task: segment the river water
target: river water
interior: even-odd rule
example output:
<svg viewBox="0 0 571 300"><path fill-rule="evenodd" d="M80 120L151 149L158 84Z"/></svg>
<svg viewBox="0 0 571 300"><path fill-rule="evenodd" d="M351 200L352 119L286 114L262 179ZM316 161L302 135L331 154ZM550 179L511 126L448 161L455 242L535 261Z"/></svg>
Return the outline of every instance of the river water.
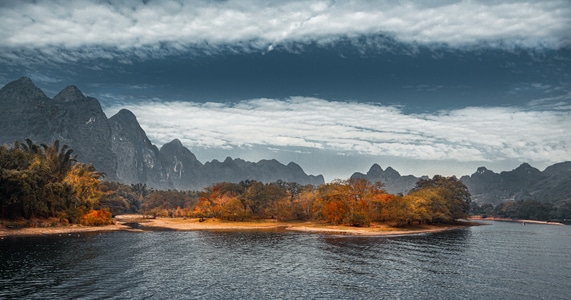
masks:
<svg viewBox="0 0 571 300"><path fill-rule="evenodd" d="M410 236L388 237L354 237L292 232L282 230L249 232L211 231L195 231L111 232L34 237L4 237L0 242L0 299L194 299L199 298L222 299L491 299L569 299L571 294L571 226L531 225L523 226L517 223L489 222L485 225L445 232Z"/></svg>

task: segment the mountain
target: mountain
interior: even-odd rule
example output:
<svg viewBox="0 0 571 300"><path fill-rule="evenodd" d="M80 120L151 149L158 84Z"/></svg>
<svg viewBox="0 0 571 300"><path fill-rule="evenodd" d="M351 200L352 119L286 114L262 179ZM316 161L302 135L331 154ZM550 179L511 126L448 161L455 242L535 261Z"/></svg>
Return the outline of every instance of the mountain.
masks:
<svg viewBox="0 0 571 300"><path fill-rule="evenodd" d="M495 205L508 200L525 200L530 199L558 204L564 201L571 200L571 162L563 162L547 167L543 172L525 163L511 171L504 171L498 174L483 167L478 168L476 172L470 176L464 176L460 179L468 188L472 196L473 201L479 203L491 203Z"/></svg>
<svg viewBox="0 0 571 300"><path fill-rule="evenodd" d="M571 161L555 164L546 168L543 172L525 163L513 170L496 173L484 167L480 167L471 176L463 176L459 179L468 189L472 196L472 201L479 203L490 203L495 205L508 200L525 200L529 199L559 204L565 201L571 200ZM374 164L366 174L355 172L350 178L364 178L371 182L382 182L387 192L394 194L400 193L405 194L413 188L418 180L425 177L418 178L411 175L403 176L389 166L385 171L378 164Z"/></svg>
<svg viewBox="0 0 571 300"><path fill-rule="evenodd" d="M86 96L75 86L68 86L51 99L28 78L23 77L4 86L0 91L0 144L9 144L29 138L36 143L52 143L56 140L73 148L80 161L93 164L100 171L105 172L108 180L115 180L125 183L144 183L153 188L164 189L174 188L182 190L190 189L197 190L217 182L238 182L244 180L256 180L264 182L282 181L317 185L324 182L323 176L307 175L300 166L292 162L286 165L274 160L262 160L258 162L248 162L238 158L227 158L222 162L215 160L202 164L189 149L176 139L158 149L148 138L133 113L123 109L110 118L105 115L97 99ZM571 162L562 162L548 167L543 172L525 163L513 170L496 173L483 167L478 168L474 174L459 179L468 187L474 202L498 204L503 201L533 199L557 204L571 199ZM372 182L383 182L388 193L408 193L419 179L411 175L403 176L391 167L384 170L375 163L366 174L355 173L350 178L364 178Z"/></svg>
<svg viewBox="0 0 571 300"><path fill-rule="evenodd" d="M36 143L52 143L56 140L60 140L61 144L73 145L74 154L78 154L81 161L92 163L99 170L106 172L109 179L116 180L115 171L117 158L110 148L111 129L98 101L93 98L84 96L76 87L71 86L64 89L52 99L46 96L29 78L23 77L4 86L0 91L0 129L0 143L12 144L16 140L21 141L28 137Z"/></svg>
<svg viewBox="0 0 571 300"><path fill-rule="evenodd" d="M256 163L248 162L241 159L232 159L228 157L222 162L215 160L207 163L203 166L205 170L205 174L216 174L228 182L234 182L238 181L242 173L246 172L251 175L250 179L265 182L273 182L280 180L287 182L297 182L301 184L309 184L318 185L324 183L324 178L320 175L316 176L310 175L306 175L300 166L292 162L287 165L282 164L276 160L262 160ZM304 178L304 182L297 181L296 178ZM208 180L212 181L213 177Z"/></svg>
<svg viewBox="0 0 571 300"><path fill-rule="evenodd" d="M129 183L145 183L150 186L158 188L168 188L173 186L166 176L166 171L162 164L159 149L151 143L143 129L140 126L134 114L128 110L122 109L108 120L112 133L110 143L111 149L117 156L117 162L116 175L121 181Z"/></svg>
<svg viewBox="0 0 571 300"><path fill-rule="evenodd" d="M198 189L205 186L220 182L239 182L246 179L254 180L264 182L274 182L280 180L287 182L297 182L301 184L309 184L318 185L324 183L324 178L320 174L319 176L307 175L300 166L292 162L287 165L282 164L276 160L262 160L256 163L252 162L248 162L238 158L234 159L228 157L222 162L215 160L202 164L196 159L195 155L182 145L182 144L177 138L169 143L163 145L160 151L163 160L163 164L167 169L168 176L175 188ZM243 174L248 174L247 179Z"/></svg>
<svg viewBox="0 0 571 300"><path fill-rule="evenodd" d="M204 179L202 168L203 167L202 163L198 161L196 157L192 152L182 145L181 141L177 139L163 145L159 151L163 161L163 165L167 171L167 175L169 179L173 184L174 188L179 189L199 189L212 183Z"/></svg>
<svg viewBox="0 0 571 300"><path fill-rule="evenodd" d="M112 136L112 131L106 116L103 111L98 100L94 98L84 96L82 92L76 86L68 86L53 98L53 104L58 108L59 114L56 119L57 123L56 128L52 127L58 135L53 138L58 139L64 144L74 145L73 150L86 161L94 164L97 169L106 170L114 170L117 165L117 155L110 146L108 142ZM115 173L109 173L110 178L116 179Z"/></svg>
<svg viewBox="0 0 571 300"><path fill-rule="evenodd" d="M244 180L254 180L269 182L280 180L302 184L320 184L324 182L323 176L308 175L295 162L284 165L275 160L263 160L257 163L228 158L222 163L216 160L203 164L177 139L162 146L160 150L149 140L134 114L127 110L122 110L110 118L105 115L97 99L86 96L75 86L68 86L50 100L29 78L23 77L4 86L0 91L0 144L9 144L29 138L36 144L45 143L50 144L57 140L72 147L82 163L91 163L100 171L105 172L107 180L115 180L125 183L143 183L158 189L199 189L217 182L238 182Z"/></svg>
<svg viewBox="0 0 571 300"><path fill-rule="evenodd" d="M382 182L386 191L392 194L405 194L409 192L415 185L419 178L411 175L403 176L398 172L391 167L387 167L385 171L377 164L373 164L373 165L366 174L358 173L360 172L355 173L350 177L353 179L357 179L362 178L366 179L371 182Z"/></svg>

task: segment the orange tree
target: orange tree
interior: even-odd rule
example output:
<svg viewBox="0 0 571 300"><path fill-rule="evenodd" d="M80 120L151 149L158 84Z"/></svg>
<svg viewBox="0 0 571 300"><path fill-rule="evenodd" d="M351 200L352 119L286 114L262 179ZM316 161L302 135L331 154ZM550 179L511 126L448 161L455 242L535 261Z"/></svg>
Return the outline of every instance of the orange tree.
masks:
<svg viewBox="0 0 571 300"><path fill-rule="evenodd" d="M365 179L350 179L348 180L337 180L328 184L321 185L318 191L314 205L314 210L320 211L315 216L334 224L344 224L354 226L369 226L372 218L380 219L382 204L382 195L386 194L380 183L371 183Z"/></svg>

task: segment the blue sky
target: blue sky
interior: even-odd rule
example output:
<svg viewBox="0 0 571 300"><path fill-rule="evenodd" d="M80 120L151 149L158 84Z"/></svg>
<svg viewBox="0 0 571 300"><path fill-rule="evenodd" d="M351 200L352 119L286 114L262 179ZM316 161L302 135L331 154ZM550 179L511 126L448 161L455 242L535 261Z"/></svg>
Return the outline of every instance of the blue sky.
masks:
<svg viewBox="0 0 571 300"><path fill-rule="evenodd" d="M178 137L201 161L238 157L253 161L275 158L284 163L295 160L310 174L324 174L327 180L349 177L355 171L365 172L374 163L395 168L403 174L424 175L461 175L473 173L478 166L486 166L494 171L511 170L526 161L539 168L571 159L571 4L567 1L247 1L123 1L111 4L106 1L55 1L35 3L31 1L0 1L0 84L5 84L22 76L28 76L51 97L68 85L76 85L87 95L99 98L108 117L125 107L135 113L150 139L158 146Z"/></svg>

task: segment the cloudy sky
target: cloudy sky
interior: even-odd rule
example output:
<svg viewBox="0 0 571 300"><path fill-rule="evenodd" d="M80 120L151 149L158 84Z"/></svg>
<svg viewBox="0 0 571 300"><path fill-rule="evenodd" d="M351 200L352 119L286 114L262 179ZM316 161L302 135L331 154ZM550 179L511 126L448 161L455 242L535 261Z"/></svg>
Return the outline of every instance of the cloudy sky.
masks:
<svg viewBox="0 0 571 300"><path fill-rule="evenodd" d="M473 173L478 166L486 166L496 172L513 169L525 161L541 169L551 164L571 159L571 6L569 0L547 1L266 1L260 0L216 1L0 1L0 85L27 75L51 97L68 85L76 85L87 95L98 98L109 118L123 107L133 111L150 138L158 147L177 137L203 162L228 156L254 161L275 158L284 163L295 161L309 173L325 175L326 179L347 178L355 171L366 172L373 163L394 168L404 175L463 175Z"/></svg>

